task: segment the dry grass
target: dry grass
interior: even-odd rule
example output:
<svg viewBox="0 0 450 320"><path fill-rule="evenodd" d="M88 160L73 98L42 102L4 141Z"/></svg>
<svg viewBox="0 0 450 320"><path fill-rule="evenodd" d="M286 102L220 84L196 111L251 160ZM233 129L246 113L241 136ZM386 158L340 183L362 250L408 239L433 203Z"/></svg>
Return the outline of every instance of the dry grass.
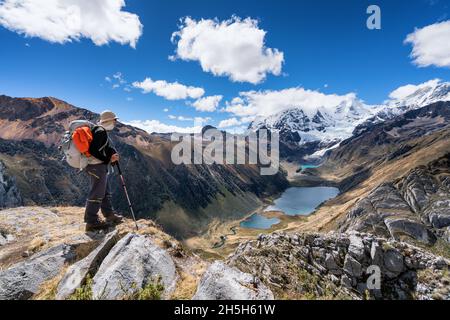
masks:
<svg viewBox="0 0 450 320"><path fill-rule="evenodd" d="M60 282L64 276L69 266L67 265L66 265L57 276L50 280L45 282L42 284L38 293L31 298L34 300L55 300L57 292L57 289Z"/></svg>

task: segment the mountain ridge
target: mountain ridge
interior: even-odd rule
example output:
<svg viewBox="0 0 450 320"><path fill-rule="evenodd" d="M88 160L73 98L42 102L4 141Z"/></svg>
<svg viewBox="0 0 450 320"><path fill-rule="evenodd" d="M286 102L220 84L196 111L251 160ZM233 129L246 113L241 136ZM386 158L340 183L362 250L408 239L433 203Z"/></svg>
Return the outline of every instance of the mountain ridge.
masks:
<svg viewBox="0 0 450 320"><path fill-rule="evenodd" d="M312 111L306 111L301 106L285 110L266 118L257 119L249 125L249 130L256 131L262 129L276 130L280 133L281 147L281 154L283 158L295 161L310 161L315 162L320 161L327 152L335 148L343 141L370 129L375 124L386 121L405 113L439 101L450 101L450 82L429 81L429 82L403 97L389 100L381 105L368 105L355 97L346 100L332 108L327 108L318 106Z"/></svg>

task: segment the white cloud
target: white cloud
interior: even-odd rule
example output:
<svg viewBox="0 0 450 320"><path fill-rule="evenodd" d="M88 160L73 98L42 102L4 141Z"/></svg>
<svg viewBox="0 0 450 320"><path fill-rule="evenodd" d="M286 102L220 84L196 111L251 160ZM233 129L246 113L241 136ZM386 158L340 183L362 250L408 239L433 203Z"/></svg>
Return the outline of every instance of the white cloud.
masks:
<svg viewBox="0 0 450 320"><path fill-rule="evenodd" d="M202 122L202 123L207 122L212 120L212 118L208 117L193 117L195 118L190 117L178 116L179 117L172 115L168 115L169 119L173 120L184 121L192 121L197 123Z"/></svg>
<svg viewBox="0 0 450 320"><path fill-rule="evenodd" d="M268 74L281 75L284 59L284 54L277 49L267 48L264 41L267 32L259 28L256 20L248 18L243 20L238 17L234 17L228 20L222 21L207 19L203 19L199 21L186 17L182 21L178 32L173 33L172 42L177 45L176 55L169 58L173 60L178 58L187 61L199 61L203 71L212 73L217 76L228 76L233 82L249 82L255 84L262 82Z"/></svg>
<svg viewBox="0 0 450 320"><path fill-rule="evenodd" d="M334 108L342 103L350 102L356 99L356 95L352 93L344 95L331 94L327 95L320 92L297 87L280 90L253 91L241 92L239 97L234 98L231 102L227 102L225 109L223 111L229 112L239 117L246 117L245 122L257 116L267 117L285 110L297 107L301 107L307 114L312 115L316 113L319 108Z"/></svg>
<svg viewBox="0 0 450 320"><path fill-rule="evenodd" d="M189 117L179 116L176 118L180 121L193 121L194 119Z"/></svg>
<svg viewBox="0 0 450 320"><path fill-rule="evenodd" d="M418 85L409 84L407 85L402 86L390 93L389 97L390 99L399 100L407 98L407 97L421 89L425 88L434 87L440 83L442 81L439 79L435 79L423 83Z"/></svg>
<svg viewBox="0 0 450 320"><path fill-rule="evenodd" d="M130 102L131 101L133 101L133 98L131 97L127 97L126 100Z"/></svg>
<svg viewBox="0 0 450 320"><path fill-rule="evenodd" d="M241 121L240 121L236 118L229 118L231 119L227 119L220 122L218 127L220 128L220 129L233 127L241 125Z"/></svg>
<svg viewBox="0 0 450 320"><path fill-rule="evenodd" d="M201 132L202 128L201 126L185 127L181 127L170 125L165 124L157 120L134 120L125 124L139 128L148 132L149 133L197 133Z"/></svg>
<svg viewBox="0 0 450 320"><path fill-rule="evenodd" d="M433 24L420 29L417 29L406 37L405 43L410 43L414 47L410 56L414 59L414 63L420 67L427 67L433 65L439 67L450 67L450 20Z"/></svg>
<svg viewBox="0 0 450 320"><path fill-rule="evenodd" d="M163 111L167 113L168 111L169 113L169 109L168 108L164 108Z"/></svg>
<svg viewBox="0 0 450 320"><path fill-rule="evenodd" d="M89 38L97 45L104 45L112 41L122 44L128 44L134 48L142 33L143 27L137 15L122 10L125 5L124 0L38 0L5 0L0 3L0 24L10 30L29 37L38 37L53 43L63 43L84 38Z"/></svg>
<svg viewBox="0 0 450 320"><path fill-rule="evenodd" d="M199 99L192 103L191 105L194 106L197 111L204 112L214 112L217 108L223 97L222 95L217 95L213 96L210 96Z"/></svg>
<svg viewBox="0 0 450 320"><path fill-rule="evenodd" d="M113 77L117 82L121 84L125 84L126 82L123 77L122 73L120 72L118 72L114 74Z"/></svg>
<svg viewBox="0 0 450 320"><path fill-rule="evenodd" d="M106 76L105 79L105 81L110 82L112 81L110 77Z"/></svg>
<svg viewBox="0 0 450 320"><path fill-rule="evenodd" d="M189 98L197 99L203 96L205 92L203 88L198 87L186 86L177 82L171 83L161 80L154 81L150 78L146 78L143 82L133 82L133 87L142 89L143 93L150 93L152 92L157 95L163 97L168 100L181 100Z"/></svg>

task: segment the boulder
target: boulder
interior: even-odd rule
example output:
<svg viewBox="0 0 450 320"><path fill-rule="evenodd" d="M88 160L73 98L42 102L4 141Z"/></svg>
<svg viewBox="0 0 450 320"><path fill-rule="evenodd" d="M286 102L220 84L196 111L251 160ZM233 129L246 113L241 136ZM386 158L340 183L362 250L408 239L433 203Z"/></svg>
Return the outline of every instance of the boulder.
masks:
<svg viewBox="0 0 450 320"><path fill-rule="evenodd" d="M344 264L344 271L350 276L355 278L359 278L363 275L363 271L362 266L357 260L350 255L347 255Z"/></svg>
<svg viewBox="0 0 450 320"><path fill-rule="evenodd" d="M29 299L38 292L43 283L57 276L61 271L66 263L73 261L76 256L73 247L65 244L62 244L39 253L33 256L27 260L19 263L4 271L0 271L0 300L22 300Z"/></svg>
<svg viewBox="0 0 450 320"><path fill-rule="evenodd" d="M383 262L383 251L378 241L373 241L371 247L371 253L372 265L381 266L382 266Z"/></svg>
<svg viewBox="0 0 450 320"><path fill-rule="evenodd" d="M415 239L425 243L431 245L435 243L437 239L435 235L423 224L409 219L401 218L394 218L390 217L385 219L385 223L391 235L394 239L398 239L398 235L402 235L406 234Z"/></svg>
<svg viewBox="0 0 450 320"><path fill-rule="evenodd" d="M351 233L349 237L350 241L350 244L348 249L348 253L353 256L356 260L360 261L364 260L365 256L365 250L362 238L355 233Z"/></svg>
<svg viewBox="0 0 450 320"><path fill-rule="evenodd" d="M149 237L133 234L128 234L115 245L107 256L103 261L93 280L92 290L94 299L99 299L110 300L127 298L133 295L138 289L142 288L151 283L155 283L160 279L164 289L163 295L166 297L174 290L176 284L177 276L175 265L171 257L166 251L155 245Z"/></svg>
<svg viewBox="0 0 450 320"><path fill-rule="evenodd" d="M250 274L242 272L236 268L231 267L219 261L216 261L207 269L200 282L196 292L192 300L273 300L274 298L273 294L270 289L265 286L259 279Z"/></svg>
<svg viewBox="0 0 450 320"><path fill-rule="evenodd" d="M58 285L56 299L60 300L64 300L74 293L76 289L83 285L86 279L89 274L94 274L105 257L106 257L117 241L118 236L117 231L110 232L96 249L90 253L87 257L70 266L63 278Z"/></svg>
<svg viewBox="0 0 450 320"><path fill-rule="evenodd" d="M338 276L342 274L342 270L341 269L336 262L336 261L333 255L331 254L326 254L325 261L325 267L330 273L334 275L338 275Z"/></svg>
<svg viewBox="0 0 450 320"><path fill-rule="evenodd" d="M386 271L386 274L388 278L394 278L398 276L405 270L404 259L403 255L397 250L395 249L388 249L384 254L383 258L384 262L384 266Z"/></svg>

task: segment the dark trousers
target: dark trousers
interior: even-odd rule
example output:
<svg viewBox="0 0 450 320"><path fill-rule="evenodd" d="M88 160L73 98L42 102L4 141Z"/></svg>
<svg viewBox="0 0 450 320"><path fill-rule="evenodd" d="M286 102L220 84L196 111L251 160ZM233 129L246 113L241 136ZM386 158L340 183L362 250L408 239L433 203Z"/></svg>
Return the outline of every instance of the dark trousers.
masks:
<svg viewBox="0 0 450 320"><path fill-rule="evenodd" d="M86 205L85 216L84 218L86 223L95 223L99 221L98 214L99 210L101 209L102 214L106 217L110 215L114 212L111 202L112 195L108 179L108 165L104 164L98 164L94 165L88 165L85 170L90 177L91 187L88 197Z"/></svg>

